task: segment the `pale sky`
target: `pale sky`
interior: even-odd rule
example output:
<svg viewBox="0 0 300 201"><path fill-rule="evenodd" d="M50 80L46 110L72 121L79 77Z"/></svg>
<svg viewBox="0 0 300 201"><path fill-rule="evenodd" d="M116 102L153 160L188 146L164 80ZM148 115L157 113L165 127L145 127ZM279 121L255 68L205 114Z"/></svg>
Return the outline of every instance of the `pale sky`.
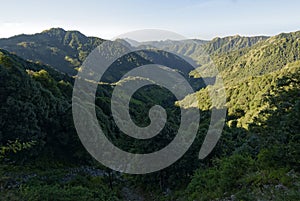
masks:
<svg viewBox="0 0 300 201"><path fill-rule="evenodd" d="M48 1L28 0L24 1L18 0L1 1L0 24L0 38L7 37L23 33L28 34L39 32L54 27L59 27L69 30L77 30L88 36L95 36L108 39L127 32L142 29L159 29L172 31L189 38L210 39L217 36L240 35L274 35L283 32L290 32L300 30L300 0L104 0L54 0Z"/></svg>

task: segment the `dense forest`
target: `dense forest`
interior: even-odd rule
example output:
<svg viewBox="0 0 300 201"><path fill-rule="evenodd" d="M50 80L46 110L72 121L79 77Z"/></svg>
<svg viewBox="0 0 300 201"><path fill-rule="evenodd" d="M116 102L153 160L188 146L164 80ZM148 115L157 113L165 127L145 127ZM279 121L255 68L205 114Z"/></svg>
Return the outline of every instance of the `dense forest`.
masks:
<svg viewBox="0 0 300 201"><path fill-rule="evenodd" d="M143 175L133 175L120 173L105 167L91 157L82 145L75 129L72 114L72 92L75 75L90 52L105 40L94 37L87 37L77 31L66 31L60 28L56 28L32 35L20 35L0 40L0 200L123 200L176 200L180 201L191 200L300 200L300 32L286 33L271 37L248 37L234 36L214 39L210 41L193 40L175 41L155 41L137 44L146 49L139 54L129 54L114 63L98 86L95 101L95 109L99 124L109 139L124 150L133 153L147 153L160 150L174 139L180 120L180 108L199 108L201 115L197 136L193 144L183 157L167 168L156 172ZM149 140L141 140L130 138L119 130L112 116L110 100L115 86L120 78L128 71L138 66L156 63L176 68L192 85L196 92L179 101L170 91L154 85L141 88L133 96L130 102L130 114L134 122L141 127L151 123L147 113L151 107L158 104L165 108L168 115L167 122L160 134ZM212 65L216 66L223 78L226 91L227 107L226 121L220 140L210 155L201 161L198 157L199 150L208 129L212 107L208 90L213 86L204 84L203 79L210 78ZM200 75L175 53L192 58L204 74ZM203 51L211 57L203 57ZM165 50L160 51L152 48Z"/></svg>

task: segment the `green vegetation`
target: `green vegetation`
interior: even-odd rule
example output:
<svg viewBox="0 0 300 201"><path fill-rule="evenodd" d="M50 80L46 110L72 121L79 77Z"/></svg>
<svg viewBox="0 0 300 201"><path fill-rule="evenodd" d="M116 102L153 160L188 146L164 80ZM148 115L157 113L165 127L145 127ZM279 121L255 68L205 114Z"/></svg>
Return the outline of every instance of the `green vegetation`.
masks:
<svg viewBox="0 0 300 201"><path fill-rule="evenodd" d="M87 37L77 31L66 31L60 28L52 28L52 29L44 31L42 33L31 35L21 35L9 38L10 39L0 39L0 47L16 54L26 59L34 61L38 61L49 65L54 67L60 71L72 75L76 75L76 68L79 68L81 64L89 53L100 44L104 41L98 38L92 37Z"/></svg>
<svg viewBox="0 0 300 201"><path fill-rule="evenodd" d="M73 78L64 73L73 74L91 50L104 40L87 37L75 31L65 31L61 29L51 29L35 35L22 35L0 40L0 47L16 53L24 58L49 64L49 65L27 61L5 50L0 50L0 200L7 200L168 200L300 200L300 170L300 85L299 32L284 34L272 37L243 37L237 36L215 39L211 41L195 41L202 46L198 49L187 41L174 42L170 41L141 44L148 47L160 45L165 50L178 52L195 59L208 74L213 61L224 76L228 111L226 122L221 139L211 154L204 160L198 160L199 149L209 126L211 103L208 93L209 86L204 87L201 79L188 78L190 73L197 77L188 64L175 55L162 51L151 50L128 55L115 62L102 81L106 84L99 84L95 101L95 108L99 124L112 142L124 150L136 153L147 153L163 148L175 137L180 121L180 107L198 107L201 111L200 127L196 140L186 154L178 161L169 167L158 172L144 175L131 175L121 174L107 169L93 159L82 146L74 128L71 109L71 102ZM135 140L124 134L115 125L110 108L110 97L116 83L126 72L138 66L152 63L158 63L178 69L196 88L200 82L201 89L181 100L177 100L168 90L154 85L141 88L133 96L130 103L130 113L133 120L137 125L146 126L150 123L148 112L152 106L158 104L166 108L168 116L166 125L160 134L149 140ZM202 48L211 54L212 60L200 59ZM139 79L129 76L128 80ZM170 63L167 58L172 58Z"/></svg>
<svg viewBox="0 0 300 201"><path fill-rule="evenodd" d="M280 200L284 199L289 200L298 200L300 195L297 185L299 185L299 169L300 165L299 138L300 125L299 118L300 66L298 63L289 65L282 69L260 77L254 78L249 78L248 81L228 89L228 103L229 107L227 124L231 133L227 133L222 140L225 144L223 150L226 151L226 145L234 145L233 155L228 156L227 153L218 159L215 159L213 167L199 169L189 185L187 192L191 200L207 200L235 195L238 200L254 200L258 198ZM237 133L233 132L235 127L242 127L244 131ZM235 140L232 141L226 138L235 136L233 135L237 135ZM237 143L240 139L244 143L240 144L232 144L233 142ZM244 134L243 140L237 134L242 135ZM245 86L252 86L245 90Z"/></svg>
<svg viewBox="0 0 300 201"><path fill-rule="evenodd" d="M42 171L32 166L29 168L14 166L3 166L2 164L0 171L2 175L7 175L1 177L0 182L1 188L5 187L1 193L1 200L20 200L37 201L42 200L71 201L75 200L110 201L117 201L121 199L117 195L117 190L111 190L107 184L105 175L93 175L100 171L96 169L89 169L86 167L70 168L66 169L66 168L53 167Z"/></svg>
<svg viewBox="0 0 300 201"><path fill-rule="evenodd" d="M203 76L209 76L210 74L211 65L215 65L218 69L226 83L229 83L239 81L250 76L256 76L263 75L282 68L289 63L299 60L299 53L300 32L293 32L295 33L282 34L272 37L257 43L251 47L247 47L228 52L222 52L219 54L213 54L210 62L204 64L200 67L200 71L203 72ZM196 71L190 73L197 77Z"/></svg>

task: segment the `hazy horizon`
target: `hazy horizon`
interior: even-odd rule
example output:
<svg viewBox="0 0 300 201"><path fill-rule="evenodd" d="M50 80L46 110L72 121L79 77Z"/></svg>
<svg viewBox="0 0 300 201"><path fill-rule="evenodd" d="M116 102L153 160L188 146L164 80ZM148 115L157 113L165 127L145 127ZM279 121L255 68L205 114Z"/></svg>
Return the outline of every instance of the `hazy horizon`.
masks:
<svg viewBox="0 0 300 201"><path fill-rule="evenodd" d="M37 2L30 0L25 2L21 2L9 1L2 4L2 11L0 15L0 38L6 38L20 34L34 34L53 27L60 27L66 30L77 30L88 36L94 36L106 39L110 39L121 34L132 31L144 29L156 29L167 30L175 32L188 38L207 40L217 37L223 37L235 35L248 36L255 36L259 35L272 36L284 32L293 32L300 29L300 14L297 9L299 8L300 2L295 0L286 1L280 0L247 1L245 0L194 0L182 1L176 0L171 2L154 0L150 2L134 0L126 2L119 0L113 0L108 2L91 0L87 2L76 1L60 1L54 0L50 2Z"/></svg>
<svg viewBox="0 0 300 201"><path fill-rule="evenodd" d="M300 27L298 30L286 31L279 32L272 35L259 34L255 35L247 34L242 35L240 34L227 35L221 36L216 36L212 38L207 39L196 37L192 37L181 39L176 39L169 37L171 38L160 39L154 40L156 39L150 40L142 40L144 39L139 40L135 37L131 38L132 37L117 37L115 38L128 39L133 40L138 42L142 42L161 41L172 40L176 40L181 41L179 40L193 39L197 40L210 41L216 38L223 38L236 36L245 37L252 37L261 36L270 37L275 36L282 33L290 33L300 31ZM111 40L113 38L104 38L94 35L88 35L84 33L84 32L80 30L66 29L63 27L50 27L50 28L42 30L32 33L21 33L5 37L0 37L0 39L3 39L12 37L24 34L27 35L32 35L55 28L60 28L65 30L66 31L78 31L88 37L96 37L107 40ZM127 33L131 33L136 31L137 30L135 30L127 32Z"/></svg>

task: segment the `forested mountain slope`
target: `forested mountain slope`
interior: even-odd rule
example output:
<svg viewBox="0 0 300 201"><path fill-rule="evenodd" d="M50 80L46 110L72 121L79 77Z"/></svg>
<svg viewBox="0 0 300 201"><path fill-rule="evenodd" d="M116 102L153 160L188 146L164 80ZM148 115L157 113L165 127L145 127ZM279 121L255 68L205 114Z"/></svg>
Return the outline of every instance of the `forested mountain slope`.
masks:
<svg viewBox="0 0 300 201"><path fill-rule="evenodd" d="M90 52L103 42L105 40L95 37L88 37L77 31L66 31L60 28L53 28L33 35L19 35L5 39L0 39L0 47L16 54L26 59L34 61L39 61L45 64L48 64L62 72L72 75L76 75L76 71ZM224 53L247 47L250 47L257 43L266 39L267 37L260 36L256 37L251 37L231 36L233 37L216 38L211 41L195 40L171 41L173 40L147 42L139 43L141 47L148 48L153 47L172 52L192 58L200 64L205 64L207 59L203 60L203 51L207 54L211 55Z"/></svg>
<svg viewBox="0 0 300 201"><path fill-rule="evenodd" d="M35 61L39 61L43 63L48 64L54 67L60 71L68 74L75 75L76 73L76 68L79 68L83 61L90 52L100 44L104 41L100 38L92 37L88 37L84 35L77 31L66 31L60 28L53 28L33 35L18 35L10 38L4 39L0 39L0 48L2 48L15 53L25 59Z"/></svg>
<svg viewBox="0 0 300 201"><path fill-rule="evenodd" d="M249 76L253 76L262 75L279 69L283 67L289 63L299 60L299 56L300 50L299 46L300 40L300 32L295 32L291 33L285 33L274 36L247 48L244 48L230 52L215 55L211 57L211 62L209 62L200 67L200 71L205 75L206 73L208 76L212 65L216 66L221 73L224 80L230 82L239 80Z"/></svg>
<svg viewBox="0 0 300 201"><path fill-rule="evenodd" d="M257 77L250 77L243 82L227 88L228 110L227 127L223 133L223 151L233 148L233 152L229 155L223 156L221 160L216 160L213 167L201 168L197 171L188 187L186 192L188 200L210 200L220 197L224 197L248 200L296 200L300 197L299 193L300 141L300 98L300 62L295 62L287 65L283 68L272 73ZM209 103L206 91L202 90L196 95L200 100L199 108L207 107ZM241 145L238 141L242 141Z"/></svg>

